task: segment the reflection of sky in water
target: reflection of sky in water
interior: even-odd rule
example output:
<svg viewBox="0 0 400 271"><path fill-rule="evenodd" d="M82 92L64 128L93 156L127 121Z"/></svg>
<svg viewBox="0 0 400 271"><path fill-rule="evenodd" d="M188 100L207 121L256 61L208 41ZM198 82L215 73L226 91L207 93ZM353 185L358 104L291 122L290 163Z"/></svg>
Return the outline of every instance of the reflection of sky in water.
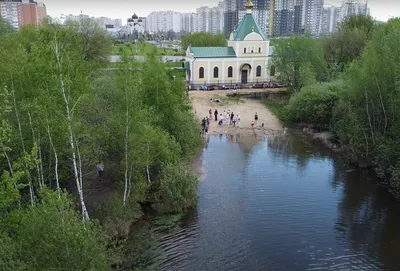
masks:
<svg viewBox="0 0 400 271"><path fill-rule="evenodd" d="M284 137L244 138L212 136L203 153L203 166L206 173L204 180L200 183L198 207L192 218L188 218L182 231L167 238L163 245L168 249L168 259L162 266L161 270L322 270L382 270L386 267L400 270L400 259L396 256L400 248L400 233L399 213L392 202L382 201L372 181L365 180L368 176L358 171L347 172L339 160L333 158L329 152L298 136ZM394 227L398 231L390 231ZM392 219L387 221L390 214Z"/></svg>

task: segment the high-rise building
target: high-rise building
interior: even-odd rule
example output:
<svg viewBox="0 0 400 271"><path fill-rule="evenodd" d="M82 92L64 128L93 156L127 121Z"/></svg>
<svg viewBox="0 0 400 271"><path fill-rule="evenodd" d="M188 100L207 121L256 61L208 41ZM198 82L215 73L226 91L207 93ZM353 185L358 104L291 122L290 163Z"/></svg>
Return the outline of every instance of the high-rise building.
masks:
<svg viewBox="0 0 400 271"><path fill-rule="evenodd" d="M182 28L182 13L177 12L173 11L160 11L156 12L151 12L147 18L146 19L146 30L149 32L153 33L162 32L166 32L171 30L175 32L180 32Z"/></svg>
<svg viewBox="0 0 400 271"><path fill-rule="evenodd" d="M294 17L295 13L294 6L294 0L275 0L270 3L270 18L270 24L272 24L270 27L270 32L275 36L287 36L293 34L294 30Z"/></svg>
<svg viewBox="0 0 400 271"><path fill-rule="evenodd" d="M195 32L199 32L199 17L197 13L183 13L182 16L182 31L189 33Z"/></svg>
<svg viewBox="0 0 400 271"><path fill-rule="evenodd" d="M245 5L248 0L225 0L224 27L224 31L226 35L230 34L234 30L238 23L242 20L246 13ZM254 7L253 10L253 16L255 20L265 33L269 33L269 22L270 22L269 18L270 14L269 11L270 5L270 1L274 0L253 0L252 3Z"/></svg>
<svg viewBox="0 0 400 271"><path fill-rule="evenodd" d="M17 29L18 29L24 25L38 25L47 17L47 13L46 6L41 2L36 2L32 0L0 0L0 16Z"/></svg>
<svg viewBox="0 0 400 271"><path fill-rule="evenodd" d="M219 2L217 6L212 8L205 6L198 8L196 12L198 16L199 22L199 26L198 31L201 32L210 32L215 34L218 33L224 32L224 14L225 6L223 2Z"/></svg>
<svg viewBox="0 0 400 271"><path fill-rule="evenodd" d="M323 14L322 25L321 33L326 34L332 33L336 31L339 23L340 23L340 15L341 9L338 7L330 6L332 7L324 8Z"/></svg>

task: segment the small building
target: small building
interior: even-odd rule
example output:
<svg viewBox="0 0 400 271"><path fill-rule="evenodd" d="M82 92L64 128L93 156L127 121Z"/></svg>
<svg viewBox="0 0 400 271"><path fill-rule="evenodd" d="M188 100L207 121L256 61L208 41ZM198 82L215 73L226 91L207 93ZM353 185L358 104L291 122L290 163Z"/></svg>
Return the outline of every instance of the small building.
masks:
<svg viewBox="0 0 400 271"><path fill-rule="evenodd" d="M185 65L187 83L192 87L197 88L201 85L247 85L269 81L268 62L270 56L269 51L269 41L267 36L256 22L252 15L253 3L249 0L246 2L246 13L242 20L236 28L230 35L227 47L195 47L189 46L186 51Z"/></svg>

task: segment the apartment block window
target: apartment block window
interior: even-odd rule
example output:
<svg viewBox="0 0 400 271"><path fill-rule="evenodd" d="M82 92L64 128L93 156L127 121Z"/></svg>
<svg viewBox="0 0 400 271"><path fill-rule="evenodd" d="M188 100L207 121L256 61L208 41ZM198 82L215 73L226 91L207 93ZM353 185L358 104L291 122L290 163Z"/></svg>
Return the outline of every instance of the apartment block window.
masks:
<svg viewBox="0 0 400 271"><path fill-rule="evenodd" d="M204 69L205 68L201 67L199 69L199 78L204 78Z"/></svg>

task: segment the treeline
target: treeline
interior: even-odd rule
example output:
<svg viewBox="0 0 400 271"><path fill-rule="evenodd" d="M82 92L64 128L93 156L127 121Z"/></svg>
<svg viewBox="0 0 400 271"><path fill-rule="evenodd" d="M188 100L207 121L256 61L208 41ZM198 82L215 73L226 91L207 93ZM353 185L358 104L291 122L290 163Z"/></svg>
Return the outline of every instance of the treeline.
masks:
<svg viewBox="0 0 400 271"><path fill-rule="evenodd" d="M223 47L227 46L227 42L224 35L222 34L214 34L207 32L201 32L197 33L193 33L181 36L181 47L185 50L187 49L189 45L193 47Z"/></svg>
<svg viewBox="0 0 400 271"><path fill-rule="evenodd" d="M106 33L88 19L67 26L45 25L39 28L25 27L16 32L4 22L0 20L0 226L0 270L109 270L116 260L113 242L115 235L126 235L139 210L138 202L152 201L159 212L179 212L193 206L197 198L197 177L184 161L198 150L201 141L194 116L182 82L171 80L163 64L154 55L148 55L145 62L136 62L124 54L122 64L115 70L105 68L112 43ZM97 211L90 209L90 195L93 191L105 199ZM96 166L99 162L105 165L103 181L99 181L96 172ZM113 193L101 193L111 189Z"/></svg>
<svg viewBox="0 0 400 271"><path fill-rule="evenodd" d="M307 37L295 37L282 41L278 41L274 63L279 73L278 78L289 83L291 95L288 105L284 108L286 118L290 121L312 124L324 129L329 129L337 135L343 146L348 149L352 159L364 159L372 162L379 176L386 180L396 195L400 194L400 120L400 19L392 19L383 24L376 24L371 17L361 16L355 16L347 19L341 26L338 32L326 38L314 39Z"/></svg>

